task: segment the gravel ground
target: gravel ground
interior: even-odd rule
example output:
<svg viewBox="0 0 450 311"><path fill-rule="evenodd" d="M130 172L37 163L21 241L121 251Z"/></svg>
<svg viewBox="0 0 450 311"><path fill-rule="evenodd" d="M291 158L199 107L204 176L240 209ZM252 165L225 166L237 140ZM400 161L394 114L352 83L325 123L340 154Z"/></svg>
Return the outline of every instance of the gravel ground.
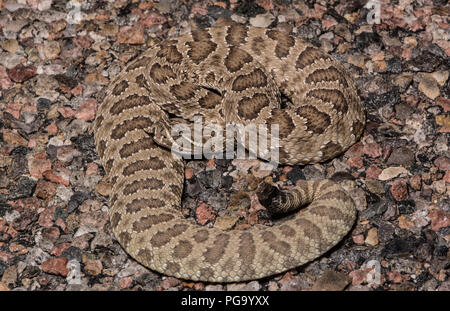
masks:
<svg viewBox="0 0 450 311"><path fill-rule="evenodd" d="M445 0L412 0L380 1L381 13L364 7L366 0L303 1L191 1L183 0L138 1L134 0L104 1L0 0L0 290L328 290L450 290L450 211L450 161L448 142L450 129L449 70L450 43L449 6ZM155 273L137 263L124 252L111 233L108 217L109 185L103 181L104 172L94 146L92 122L104 95L103 89L125 64L147 48L166 38L197 28L207 27L224 18L261 27L269 27L293 33L322 48L344 63L355 78L367 112L368 120L363 139L340 157L324 164L299 167L281 167L273 171L258 160L234 160L190 161L187 166L183 213L195 219L200 225L244 229L256 223L270 224L271 220L251 193L256 180L269 176L290 185L301 179L334 178L350 191L358 207L359 217L353 230L338 246L314 262L276 276L252 282L222 285L185 281ZM380 23L369 24L371 16L380 18Z"/></svg>

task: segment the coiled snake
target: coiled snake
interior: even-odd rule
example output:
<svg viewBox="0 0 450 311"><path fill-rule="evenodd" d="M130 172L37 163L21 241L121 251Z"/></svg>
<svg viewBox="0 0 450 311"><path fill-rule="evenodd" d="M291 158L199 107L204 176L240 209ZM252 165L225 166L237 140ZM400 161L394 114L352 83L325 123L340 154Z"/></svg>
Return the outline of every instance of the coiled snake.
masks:
<svg viewBox="0 0 450 311"><path fill-rule="evenodd" d="M272 227L256 225L247 230L234 230L226 231L197 225L181 216L180 208L184 178L184 161L171 156L170 148L170 127L178 121L191 123L195 116L201 115L205 121L221 124L226 122L266 124L279 124L280 163L292 165L321 162L335 157L357 141L363 130L365 119L363 107L359 99L354 82L342 65L319 49L293 36L274 30L234 24L202 30L194 30L189 34L167 40L151 48L125 68L108 87L106 96L98 111L94 126L97 150L113 188L110 200L110 218L113 232L124 249L136 260L152 269L168 275L186 279L219 282L230 282L261 278L293 268L316 258L338 243L349 231L355 220L354 202L340 186L329 180L299 182L294 189L282 191L266 183L260 186L260 201L270 209L285 211L310 203L308 207L281 224ZM280 91L292 100L284 107L280 107Z"/></svg>

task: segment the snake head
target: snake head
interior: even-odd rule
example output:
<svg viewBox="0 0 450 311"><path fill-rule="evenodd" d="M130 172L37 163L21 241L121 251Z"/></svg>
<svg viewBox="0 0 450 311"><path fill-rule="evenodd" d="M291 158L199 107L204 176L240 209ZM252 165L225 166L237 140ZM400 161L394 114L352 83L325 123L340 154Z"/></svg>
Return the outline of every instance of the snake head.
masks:
<svg viewBox="0 0 450 311"><path fill-rule="evenodd" d="M259 202L269 211L273 211L273 206L277 204L277 199L279 198L280 192L280 191L277 186L272 183L265 180L261 182L260 182L255 191L258 197Z"/></svg>

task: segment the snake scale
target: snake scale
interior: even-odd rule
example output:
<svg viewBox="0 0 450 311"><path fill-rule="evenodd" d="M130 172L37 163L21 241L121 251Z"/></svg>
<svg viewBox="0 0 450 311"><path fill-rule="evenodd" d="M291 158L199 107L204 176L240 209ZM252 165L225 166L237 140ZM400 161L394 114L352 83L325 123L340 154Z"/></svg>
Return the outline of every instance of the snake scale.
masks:
<svg viewBox="0 0 450 311"><path fill-rule="evenodd" d="M97 150L112 186L110 201L110 219L113 233L127 253L144 265L164 274L185 279L215 282L231 282L262 278L294 268L318 257L338 243L352 227L356 214L353 200L340 186L330 180L299 182L293 189L280 191L268 184L264 184L260 201L270 208L286 211L310 204L289 219L273 226L255 225L246 230L223 230L198 225L183 216L180 210L184 179L184 162L170 153L170 127L177 122L191 123L195 116L202 116L205 121L221 124L232 122L279 125L279 163L291 165L313 163L329 160L343 152L359 139L365 124L364 108L357 94L355 83L341 64L319 49L293 36L271 29L265 29L231 23L206 29L198 29L176 38L170 38L152 47L128 65L108 86L105 99L98 109L94 129ZM281 93L290 99L283 108L280 103ZM273 198L264 194L275 193Z"/></svg>

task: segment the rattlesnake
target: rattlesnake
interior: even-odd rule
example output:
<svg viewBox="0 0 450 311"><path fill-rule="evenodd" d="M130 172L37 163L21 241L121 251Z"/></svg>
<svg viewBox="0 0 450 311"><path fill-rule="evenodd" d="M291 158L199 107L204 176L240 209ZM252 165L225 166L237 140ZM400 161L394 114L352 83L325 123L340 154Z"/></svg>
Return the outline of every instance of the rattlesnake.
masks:
<svg viewBox="0 0 450 311"><path fill-rule="evenodd" d="M155 45L127 66L108 86L105 98L97 113L94 128L97 150L112 186L110 202L110 219L113 232L127 253L144 265L161 273L185 279L218 282L240 281L260 278L282 272L317 258L339 242L351 228L355 219L355 208L353 200L340 186L329 180L300 182L291 191L280 191L267 183L260 186L259 199L269 208L287 210L309 203L309 207L299 212L292 218L274 226L255 225L246 230L223 230L198 225L183 216L180 210L184 178L184 162L170 153L170 126L179 121L189 123L199 114L207 121L222 124L229 122L268 124L279 124L280 150L280 163L293 165L326 161L343 152L357 140L363 131L365 116L354 82L342 65L319 49L295 37L275 30L252 27L233 23L191 32ZM280 106L280 91L290 99L284 108Z"/></svg>

